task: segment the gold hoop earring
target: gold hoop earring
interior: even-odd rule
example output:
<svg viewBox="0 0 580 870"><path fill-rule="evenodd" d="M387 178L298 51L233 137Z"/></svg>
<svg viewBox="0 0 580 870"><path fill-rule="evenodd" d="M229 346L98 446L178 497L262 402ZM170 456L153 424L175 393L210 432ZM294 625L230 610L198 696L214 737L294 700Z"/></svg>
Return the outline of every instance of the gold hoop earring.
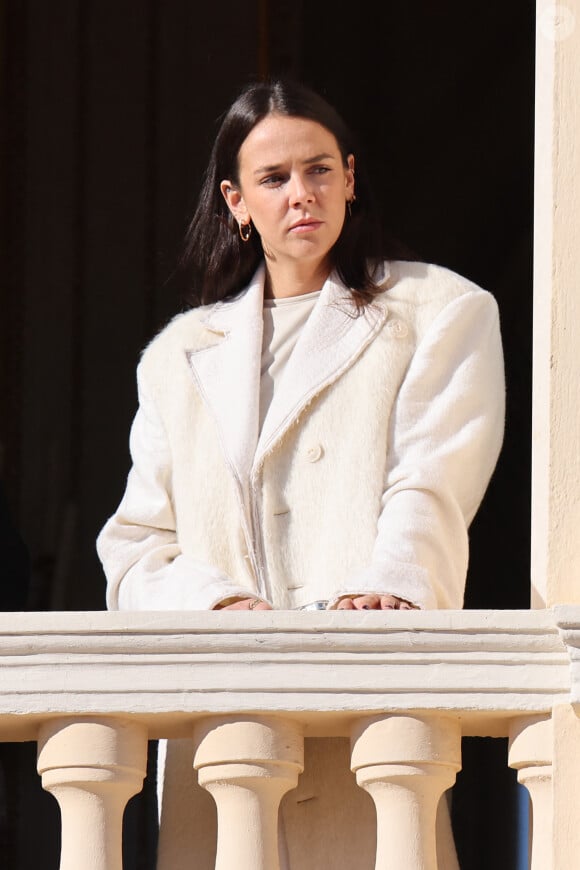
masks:
<svg viewBox="0 0 580 870"><path fill-rule="evenodd" d="M251 236L252 231L252 227L251 222L244 224L240 220L239 227L239 233L240 237L243 242L248 242Z"/></svg>

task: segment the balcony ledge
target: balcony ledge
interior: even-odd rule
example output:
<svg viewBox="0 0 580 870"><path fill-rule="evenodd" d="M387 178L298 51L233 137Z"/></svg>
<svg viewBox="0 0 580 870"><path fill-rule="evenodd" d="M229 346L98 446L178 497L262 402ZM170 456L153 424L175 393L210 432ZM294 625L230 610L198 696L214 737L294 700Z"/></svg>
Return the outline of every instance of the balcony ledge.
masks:
<svg viewBox="0 0 580 870"><path fill-rule="evenodd" d="M505 736L515 716L549 714L556 703L580 703L580 606L560 606L550 610L513 611L307 612L49 612L0 615L0 739L7 741L35 740L41 723L52 717L124 716L148 726L150 738L190 736L194 721L209 714L278 713L302 722L308 735L347 735L355 717L389 712L438 710L460 718L464 735Z"/></svg>

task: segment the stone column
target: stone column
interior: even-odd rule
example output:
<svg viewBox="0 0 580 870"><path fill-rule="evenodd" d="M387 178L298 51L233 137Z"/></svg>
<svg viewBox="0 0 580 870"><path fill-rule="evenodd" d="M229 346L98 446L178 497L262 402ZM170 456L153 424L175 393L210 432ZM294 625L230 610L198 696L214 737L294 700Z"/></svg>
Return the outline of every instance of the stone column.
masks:
<svg viewBox="0 0 580 870"><path fill-rule="evenodd" d="M127 721L107 719L86 721L88 720L50 720L41 727L38 740L38 772L42 775L42 786L54 795L60 805L62 833L60 870L122 870L122 823L124 810L128 799L141 790L146 771L147 753L147 732L144 727Z"/></svg>
<svg viewBox="0 0 580 870"><path fill-rule="evenodd" d="M197 746L193 765L198 771L199 783L211 793L216 803L218 820L218 838L215 870L279 870L278 843L278 811L282 796L297 785L298 777L303 768L303 740L301 728L293 722L273 717L246 717L240 720L225 718L213 718L202 722L196 727L194 737Z"/></svg>
<svg viewBox="0 0 580 870"><path fill-rule="evenodd" d="M577 867L579 862L580 848L580 810L579 806L580 784L580 712L577 705L559 704L554 706L552 713L553 739L553 863L554 868Z"/></svg>
<svg viewBox="0 0 580 870"><path fill-rule="evenodd" d="M443 793L452 786L461 764L461 731L458 719L444 716L393 715L388 717L361 720L355 725L352 735L352 770L356 773L357 783L369 792L375 803L377 818L377 843L376 870L437 870L436 822L438 806Z"/></svg>
<svg viewBox="0 0 580 870"><path fill-rule="evenodd" d="M552 792L553 774L552 765L553 743L552 720L545 716L521 718L513 722L510 728L509 751L508 759L510 766L518 771L518 781L527 788L530 795L532 810L530 821L530 831L531 870L550 870L554 866L552 849L553 835L553 805Z"/></svg>

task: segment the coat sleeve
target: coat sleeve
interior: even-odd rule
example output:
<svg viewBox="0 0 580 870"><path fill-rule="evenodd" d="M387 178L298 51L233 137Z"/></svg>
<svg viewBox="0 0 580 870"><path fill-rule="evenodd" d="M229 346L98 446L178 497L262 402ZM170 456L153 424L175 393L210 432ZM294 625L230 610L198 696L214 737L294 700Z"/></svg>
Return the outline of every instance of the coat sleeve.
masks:
<svg viewBox="0 0 580 870"><path fill-rule="evenodd" d="M226 598L255 596L211 565L200 562L182 553L177 539L171 480L172 476L171 452L163 425L152 399L148 397L140 365L137 374L139 397L139 406L131 428L130 443L132 465L123 497L115 513L109 518L97 538L97 551L107 579L107 607L111 610L208 610Z"/></svg>
<svg viewBox="0 0 580 870"><path fill-rule="evenodd" d="M370 564L338 591L328 606L334 608L342 596L368 593L396 595L422 608L462 608L468 562L468 529L488 486L502 447L505 418L505 389L504 364L497 303L491 294L477 288L450 302L433 321L416 350L398 394L391 418L386 472L376 539Z"/></svg>

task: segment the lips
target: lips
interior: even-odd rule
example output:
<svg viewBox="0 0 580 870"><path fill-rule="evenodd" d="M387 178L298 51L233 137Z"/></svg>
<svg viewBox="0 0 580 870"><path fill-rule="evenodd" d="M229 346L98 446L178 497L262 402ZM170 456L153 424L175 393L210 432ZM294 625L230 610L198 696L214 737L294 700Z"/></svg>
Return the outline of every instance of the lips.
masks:
<svg viewBox="0 0 580 870"><path fill-rule="evenodd" d="M289 231L297 233L306 232L310 232L318 228L323 222L312 218L306 218L296 222L290 226Z"/></svg>

